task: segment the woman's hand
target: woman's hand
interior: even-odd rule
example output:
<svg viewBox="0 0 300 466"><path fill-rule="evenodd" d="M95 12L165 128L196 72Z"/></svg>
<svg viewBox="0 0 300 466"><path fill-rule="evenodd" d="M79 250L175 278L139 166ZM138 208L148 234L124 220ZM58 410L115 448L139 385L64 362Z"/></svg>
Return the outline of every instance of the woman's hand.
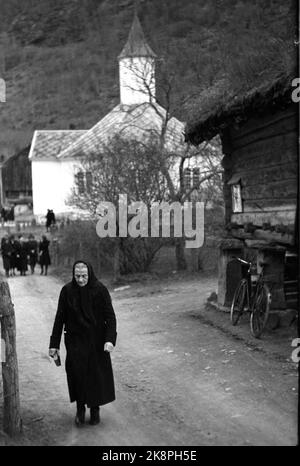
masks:
<svg viewBox="0 0 300 466"><path fill-rule="evenodd" d="M114 347L114 345L110 342L106 342L104 346L104 351L109 352L109 353L113 351Z"/></svg>
<svg viewBox="0 0 300 466"><path fill-rule="evenodd" d="M59 350L54 348L50 348L49 351L49 356L53 358L57 355L59 356Z"/></svg>

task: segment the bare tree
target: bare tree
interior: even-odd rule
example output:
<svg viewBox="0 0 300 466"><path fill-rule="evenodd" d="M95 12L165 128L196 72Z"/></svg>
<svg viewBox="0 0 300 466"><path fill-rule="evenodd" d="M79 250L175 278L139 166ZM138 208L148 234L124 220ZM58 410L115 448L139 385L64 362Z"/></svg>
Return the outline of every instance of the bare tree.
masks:
<svg viewBox="0 0 300 466"><path fill-rule="evenodd" d="M203 196L197 200L203 200L210 181L212 189L214 179L220 177L220 147L216 144L205 144L196 149L184 143L184 124L173 117L171 113L173 90L175 86L175 75L165 74L163 82L164 98L164 108L156 102L153 68L146 61L144 66L134 60L128 59L126 63L130 77L127 84L129 92L134 93L137 104L126 106L126 117L117 135L105 143L101 143L88 153L82 164L82 172L93 174L88 185L81 192L75 191L71 201L81 208L86 209L96 215L98 203L105 200L113 203L117 208L119 193L127 193L129 202L134 201L143 201L148 207L152 202L165 200L182 204L187 200L198 199L196 193ZM184 249L185 238L175 238L177 269L186 269ZM184 169L189 165L198 164L201 169L197 179L193 179L191 186L186 186L184 174ZM116 241L116 263L115 276L118 276L120 249L121 241ZM145 120L149 122L149 118L153 120L149 127L145 127Z"/></svg>
<svg viewBox="0 0 300 466"><path fill-rule="evenodd" d="M182 144L172 144L172 131L184 131L184 125L172 117L177 107L182 102L175 102L174 96L176 92L177 81L178 77L175 72L170 71L166 60L161 60L161 91L164 102L164 108L156 102L154 68L147 65L143 67L132 59L127 61L128 72L136 78L127 86L130 91L138 91L152 109L160 123L156 130L150 129L157 141L159 168L168 187L168 196L170 201L183 203L191 198L205 201L222 198L222 176L221 160L222 156L220 143L216 141L205 143L196 148L184 143L182 138ZM176 253L177 269L186 269L186 264L184 250L184 237L175 239L176 247ZM201 175L197 177L197 181L193 180L190 187L185 186L184 171L189 164L199 166ZM147 107L140 104L141 108L146 111ZM173 177L171 171L176 172Z"/></svg>
<svg viewBox="0 0 300 466"><path fill-rule="evenodd" d="M125 139L120 136L116 136L90 154L81 162L79 183L74 188L70 203L91 213L94 218L98 218L98 205L109 202L115 206L116 212L116 234L114 250L114 274L115 282L119 279L122 260L128 260L123 256L130 253L129 248L124 238L119 237L119 203L120 195L126 194L128 204L141 201L149 208L152 202L166 199L167 193L167 186L160 171L160 162L157 156L157 143L150 138L145 142ZM142 238L139 245L139 250L145 256L139 261L133 252L131 260L136 261L136 265L145 270L150 264L155 254L165 242L158 238ZM128 215L128 221L132 218Z"/></svg>

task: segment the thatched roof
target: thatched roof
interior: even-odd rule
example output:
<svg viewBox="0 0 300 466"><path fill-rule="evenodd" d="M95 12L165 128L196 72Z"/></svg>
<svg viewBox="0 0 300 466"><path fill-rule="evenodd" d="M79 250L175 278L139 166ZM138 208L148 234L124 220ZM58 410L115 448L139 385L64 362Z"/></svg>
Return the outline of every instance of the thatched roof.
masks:
<svg viewBox="0 0 300 466"><path fill-rule="evenodd" d="M244 94L234 95L229 95L224 98L218 99L216 95L212 95L211 102L209 106L209 99L202 107L201 100L194 104L187 122L185 130L185 138L187 142L197 145L205 140L209 140L216 135L221 133L228 127L234 125L239 125L247 121L249 118L268 113L272 113L277 110L286 108L292 102L291 98L292 90L292 81L295 76L289 75L285 75L270 82L266 82L259 87L254 88Z"/></svg>

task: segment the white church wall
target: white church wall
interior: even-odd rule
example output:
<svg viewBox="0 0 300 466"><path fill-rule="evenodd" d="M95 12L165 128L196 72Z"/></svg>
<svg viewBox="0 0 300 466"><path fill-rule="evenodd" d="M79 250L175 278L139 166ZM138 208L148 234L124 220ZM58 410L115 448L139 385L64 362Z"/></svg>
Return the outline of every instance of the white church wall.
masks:
<svg viewBox="0 0 300 466"><path fill-rule="evenodd" d="M155 87L154 64L154 59L147 57L133 57L131 58L125 58L119 61L120 87L120 97L121 103L125 105L140 104L155 99Z"/></svg>
<svg viewBox="0 0 300 466"><path fill-rule="evenodd" d="M56 161L45 160L37 161L32 161L32 179L33 201L33 211L35 215L44 215L47 213L47 209L53 209L55 212L59 206L60 170Z"/></svg>
<svg viewBox="0 0 300 466"><path fill-rule="evenodd" d="M69 212L73 211L73 207L69 204L71 195L75 184L75 172L79 169L80 165L75 162L71 160L67 160L60 162L61 190L61 194L62 212Z"/></svg>
<svg viewBox="0 0 300 466"><path fill-rule="evenodd" d="M52 209L56 214L68 212L72 211L72 207L66 203L74 184L74 176L75 166L72 161L59 162L55 160L32 160L32 176L33 198L33 208L34 214L38 216L45 215L48 209Z"/></svg>

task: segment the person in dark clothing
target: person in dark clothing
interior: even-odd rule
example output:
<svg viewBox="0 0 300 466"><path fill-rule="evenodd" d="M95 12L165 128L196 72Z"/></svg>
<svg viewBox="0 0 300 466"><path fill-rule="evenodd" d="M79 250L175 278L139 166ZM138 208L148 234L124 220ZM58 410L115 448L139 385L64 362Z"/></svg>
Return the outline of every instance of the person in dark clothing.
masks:
<svg viewBox="0 0 300 466"><path fill-rule="evenodd" d="M28 243L22 235L20 235L19 238L19 243L17 253L17 268L20 272L20 276L25 276L28 269L28 257L27 259L28 253Z"/></svg>
<svg viewBox="0 0 300 466"><path fill-rule="evenodd" d="M41 274L43 274L47 275L48 267L51 263L49 251L49 245L50 243L48 239L43 234L42 239L42 240L39 244L39 261L41 268Z"/></svg>
<svg viewBox="0 0 300 466"><path fill-rule="evenodd" d="M53 210L52 209L50 210L51 216L51 222L54 226L56 223L56 218Z"/></svg>
<svg viewBox="0 0 300 466"><path fill-rule="evenodd" d="M17 252L19 248L19 244L17 240L16 241L14 235L11 235L10 237L10 241L12 248L12 252L10 262L10 275L12 276L16 276L15 269L17 266Z"/></svg>
<svg viewBox="0 0 300 466"><path fill-rule="evenodd" d="M15 204L12 206L11 207L8 213L7 214L7 220L14 221L15 219L15 208L16 204Z"/></svg>
<svg viewBox="0 0 300 466"><path fill-rule="evenodd" d="M52 225L55 225L56 221L55 215L52 209L48 209L47 211L46 218L46 231L48 232Z"/></svg>
<svg viewBox="0 0 300 466"><path fill-rule="evenodd" d="M35 266L37 262L38 256L38 244L34 237L34 235L30 234L28 238L28 255L30 268L31 270L31 274L34 274Z"/></svg>
<svg viewBox="0 0 300 466"><path fill-rule="evenodd" d="M7 220L7 212L5 208L3 206L1 209L1 215L2 223L5 223Z"/></svg>
<svg viewBox="0 0 300 466"><path fill-rule="evenodd" d="M50 209L47 210L46 219L46 231L48 232L51 225L51 216Z"/></svg>
<svg viewBox="0 0 300 466"><path fill-rule="evenodd" d="M85 404L90 410L90 425L97 425L100 421L99 407L115 400L114 380L110 354L116 343L117 334L115 313L112 304L110 295L107 289L95 276L91 265L83 261L77 261L73 266L73 276L72 281L65 285L60 293L57 311L50 340L49 353L50 357L58 357L62 331L64 326L64 331L66 351L66 360L65 365L70 399L71 403L76 401L77 408L75 422L76 426L82 426L85 421Z"/></svg>
<svg viewBox="0 0 300 466"><path fill-rule="evenodd" d="M3 262L3 266L5 271L6 277L9 277L10 259L11 261L12 248L8 235L6 235L2 238L1 243L1 251Z"/></svg>

